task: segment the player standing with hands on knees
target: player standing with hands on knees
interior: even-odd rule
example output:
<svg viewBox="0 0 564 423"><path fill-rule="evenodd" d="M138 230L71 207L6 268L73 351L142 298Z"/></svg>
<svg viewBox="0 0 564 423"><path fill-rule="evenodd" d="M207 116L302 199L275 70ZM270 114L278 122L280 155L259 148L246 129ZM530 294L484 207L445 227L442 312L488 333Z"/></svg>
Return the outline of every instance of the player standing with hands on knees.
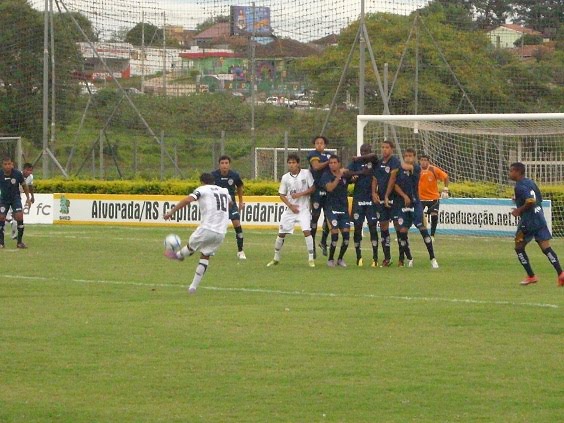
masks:
<svg viewBox="0 0 564 423"><path fill-rule="evenodd" d="M310 267L315 267L314 254L314 242L311 233L311 215L309 207L310 196L315 190L313 178L309 170L301 169L299 156L291 154L287 157L288 172L282 176L279 191L280 198L287 207L280 219L279 233L275 242L275 251L273 260L267 264L268 267L276 265L280 262L280 252L283 246L286 234L293 234L295 223L299 223L304 234L308 255L308 262Z"/></svg>
<svg viewBox="0 0 564 423"><path fill-rule="evenodd" d="M229 212L229 216L236 234L236 240L238 251L237 256L239 260L246 260L246 256L243 250L244 242L242 227L240 221L241 220L240 215L244 208L243 195L243 182L241 179L239 174L231 170L231 157L224 155L219 158L219 168L211 173L215 180L215 184L228 190L231 198L231 203ZM239 201L238 206L235 199L235 195L236 193Z"/></svg>
<svg viewBox="0 0 564 423"><path fill-rule="evenodd" d="M430 234L433 241L438 223L438 215L440 203L440 199L444 199L449 197L449 178L447 173L438 167L430 164L430 159L428 155L422 154L419 159L419 163L421 167L421 173L419 181L419 194L422 205L428 217L430 217L431 229ZM442 181L445 185L439 195L438 181Z"/></svg>
<svg viewBox="0 0 564 423"><path fill-rule="evenodd" d="M554 268L558 276L557 285L561 287L564 286L564 273L558 259L557 255L551 247L549 241L552 237L547 225L542 206L542 196L540 191L535 182L530 179L525 177L525 164L517 162L510 165L509 174L509 178L516 182L514 190L514 199L516 206L512 211L512 215L521 218L515 237L515 250L521 264L527 273L526 277L521 283L521 285L530 285L538 282L538 278L533 271L528 257L525 251L526 245L534 238L540 248Z"/></svg>
<svg viewBox="0 0 564 423"><path fill-rule="evenodd" d="M26 196L26 202L25 204L28 208L31 204L30 193L22 172L14 168L11 158L5 157L2 162L2 175L0 179L0 249L4 248L4 230L7 212L11 209L13 218L17 223L17 248L24 249L28 247L22 241L24 232L23 211L20 192L20 185Z"/></svg>
<svg viewBox="0 0 564 423"><path fill-rule="evenodd" d="M195 293L208 267L210 257L214 255L224 240L229 219L230 195L229 190L215 185L215 177L208 173L203 173L200 177L200 182L204 184L183 199L164 215L164 220L169 220L179 210L185 207L192 202L198 201L202 218L200 225L192 234L186 246L182 247L178 252L171 250L165 250L165 257L176 260L182 260L186 257L193 255L196 251L200 251L200 259L191 284L188 290L190 294Z"/></svg>

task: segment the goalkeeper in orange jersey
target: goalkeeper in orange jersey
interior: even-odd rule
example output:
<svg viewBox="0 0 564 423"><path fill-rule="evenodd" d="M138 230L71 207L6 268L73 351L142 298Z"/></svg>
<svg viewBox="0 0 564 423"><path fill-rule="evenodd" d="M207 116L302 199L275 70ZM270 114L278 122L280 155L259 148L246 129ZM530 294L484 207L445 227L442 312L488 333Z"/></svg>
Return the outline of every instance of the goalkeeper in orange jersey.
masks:
<svg viewBox="0 0 564 423"><path fill-rule="evenodd" d="M433 242L438 222L438 215L440 203L440 199L449 198L449 178L447 173L438 167L430 164L430 159L428 155L422 154L419 159L421 170L419 182L419 194L423 207L424 211L431 223L431 230L430 234ZM443 190L439 193L438 181L442 181L444 185Z"/></svg>

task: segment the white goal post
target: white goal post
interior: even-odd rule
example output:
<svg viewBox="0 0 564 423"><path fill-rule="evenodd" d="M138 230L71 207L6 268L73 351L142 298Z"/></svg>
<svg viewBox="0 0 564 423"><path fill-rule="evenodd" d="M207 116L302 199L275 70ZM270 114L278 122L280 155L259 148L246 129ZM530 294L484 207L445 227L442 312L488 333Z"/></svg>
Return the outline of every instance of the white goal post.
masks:
<svg viewBox="0 0 564 423"><path fill-rule="evenodd" d="M22 169L23 165L23 155L22 142L21 137L0 137L0 152L2 152L2 156L6 155L5 154L6 146L11 143L15 143L14 157L11 158L15 161L16 168Z"/></svg>
<svg viewBox="0 0 564 423"><path fill-rule="evenodd" d="M431 161L446 170L453 181L487 181L502 184L507 182L506 174L508 165L512 162L521 161L527 166L528 174L539 182L545 184L556 184L564 182L564 113L531 113L527 114L459 114L435 115L357 115L357 151L363 143L377 144L384 140L392 140L396 146L396 151L401 158L401 150L408 147L417 149L418 154L424 153L430 156Z"/></svg>
<svg viewBox="0 0 564 423"><path fill-rule="evenodd" d="M277 147L257 147L254 152L255 156L255 174L258 179L265 179L278 181L283 174L287 172L287 168L286 161L289 153L297 154L300 158L301 167L305 169L309 168L309 163L307 163L307 153L313 149L311 148ZM328 148L324 151L331 154L337 154L337 150L335 149Z"/></svg>

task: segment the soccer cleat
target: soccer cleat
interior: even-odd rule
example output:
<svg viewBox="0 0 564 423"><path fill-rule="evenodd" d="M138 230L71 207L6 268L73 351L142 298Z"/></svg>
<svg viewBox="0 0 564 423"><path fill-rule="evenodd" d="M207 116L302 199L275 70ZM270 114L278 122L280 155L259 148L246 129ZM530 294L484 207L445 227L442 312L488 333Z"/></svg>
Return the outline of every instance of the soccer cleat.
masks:
<svg viewBox="0 0 564 423"><path fill-rule="evenodd" d="M403 260L399 260L397 266L400 267L404 267L404 262Z"/></svg>
<svg viewBox="0 0 564 423"><path fill-rule="evenodd" d="M339 259L337 262L337 266L342 267L347 267L347 266L344 260L343 259Z"/></svg>
<svg viewBox="0 0 564 423"><path fill-rule="evenodd" d="M188 292L190 295L194 295L196 292L196 288L192 287L190 287L188 288Z"/></svg>
<svg viewBox="0 0 564 423"><path fill-rule="evenodd" d="M321 248L323 256L327 256L328 255L328 251L327 246L328 245L320 243L319 246Z"/></svg>
<svg viewBox="0 0 564 423"><path fill-rule="evenodd" d="M562 272L561 272L558 278L558 286L563 287L564 287L564 271Z"/></svg>
<svg viewBox="0 0 564 423"><path fill-rule="evenodd" d="M308 263L309 267L310 267L314 268L315 266L315 261L313 260L309 260Z"/></svg>
<svg viewBox="0 0 564 423"><path fill-rule="evenodd" d="M377 268L378 267L378 263L377 259L374 259L371 264L372 269L373 268Z"/></svg>
<svg viewBox="0 0 564 423"><path fill-rule="evenodd" d="M327 266L330 267L335 267L335 261L333 260L328 260L327 262Z"/></svg>
<svg viewBox="0 0 564 423"><path fill-rule="evenodd" d="M237 254L237 258L240 260L245 260L247 259L245 254L244 251L239 251Z"/></svg>
<svg viewBox="0 0 564 423"><path fill-rule="evenodd" d="M409 260L408 261L407 267L409 268L412 268L413 266L413 259L411 259ZM438 268L438 263L437 266Z"/></svg>
<svg viewBox="0 0 564 423"><path fill-rule="evenodd" d="M356 264L358 267L362 267L363 265L363 261L362 257L358 257L360 258L357 258Z"/></svg>
<svg viewBox="0 0 564 423"><path fill-rule="evenodd" d="M19 243L18 242L16 247L19 249L27 249L28 247L22 242Z"/></svg>
<svg viewBox="0 0 564 423"><path fill-rule="evenodd" d="M382 262L381 267L390 267L392 263L392 260L390 259L384 259Z"/></svg>
<svg viewBox="0 0 564 423"><path fill-rule="evenodd" d="M270 267L275 266L279 264L279 261L277 260L273 260L271 261L265 266Z"/></svg>
<svg viewBox="0 0 564 423"><path fill-rule="evenodd" d="M172 250L168 249L167 248L164 252L164 256L172 260L176 260L181 261L185 258L184 257L180 258L178 257L177 253Z"/></svg>
<svg viewBox="0 0 564 423"><path fill-rule="evenodd" d="M523 280L520 282L520 285L524 286L536 283L539 281L538 277L535 275L531 276L528 276Z"/></svg>
<svg viewBox="0 0 564 423"><path fill-rule="evenodd" d="M4 244L0 244L0 249L1 249L5 248Z"/></svg>
<svg viewBox="0 0 564 423"><path fill-rule="evenodd" d="M433 269L438 269L439 267L439 265L436 259L437 258L433 258L431 261L431 265Z"/></svg>

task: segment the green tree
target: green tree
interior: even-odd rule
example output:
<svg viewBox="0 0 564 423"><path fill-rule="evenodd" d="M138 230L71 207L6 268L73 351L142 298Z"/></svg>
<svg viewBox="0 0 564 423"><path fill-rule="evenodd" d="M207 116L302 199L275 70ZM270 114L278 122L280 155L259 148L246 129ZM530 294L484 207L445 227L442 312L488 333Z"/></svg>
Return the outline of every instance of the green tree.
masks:
<svg viewBox="0 0 564 423"><path fill-rule="evenodd" d="M557 34L564 21L564 6L561 0L515 0L512 2L514 8L513 12L515 16L514 21L543 33L553 39Z"/></svg>
<svg viewBox="0 0 564 423"><path fill-rule="evenodd" d="M486 29L498 26L505 23L512 12L511 0L475 0L472 2L475 10L476 20L478 27Z"/></svg>
<svg viewBox="0 0 564 423"><path fill-rule="evenodd" d="M543 43L543 39L542 35L526 34L524 34L524 35L515 41L514 44L517 48L518 47L522 45L539 45Z"/></svg>
<svg viewBox="0 0 564 423"><path fill-rule="evenodd" d="M29 137L36 143L40 142L42 129L41 125L43 77L43 14L32 8L26 0L4 0L0 5L0 58L0 78L4 87L0 91L0 131ZM76 43L77 32L68 29L69 15L57 14L54 19L56 79L55 92L58 122L64 124L69 117L73 100L77 93L76 82L72 81L72 73L80 68L81 58Z"/></svg>

